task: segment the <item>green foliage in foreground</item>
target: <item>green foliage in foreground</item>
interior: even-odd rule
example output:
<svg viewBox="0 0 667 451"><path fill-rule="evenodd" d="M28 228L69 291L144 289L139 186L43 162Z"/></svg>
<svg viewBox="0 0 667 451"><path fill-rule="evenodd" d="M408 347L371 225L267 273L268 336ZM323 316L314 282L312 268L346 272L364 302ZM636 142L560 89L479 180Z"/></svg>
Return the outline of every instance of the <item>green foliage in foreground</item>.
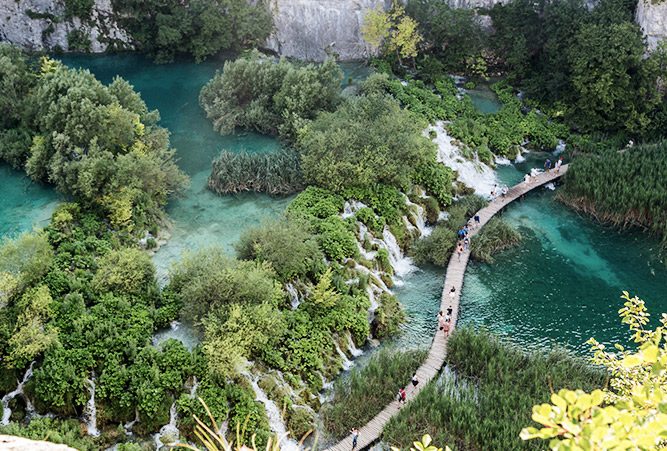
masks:
<svg viewBox="0 0 667 451"><path fill-rule="evenodd" d="M283 59L277 62L270 58L261 57L257 52L248 57L226 62L223 71L217 73L202 89L200 96L200 103L213 123L214 128L221 133L229 133L237 129L254 130L264 134L279 135L282 139L292 142L296 137L297 131L322 111L332 111L340 100L342 72L334 60L327 60L322 64L301 66Z"/></svg>
<svg viewBox="0 0 667 451"><path fill-rule="evenodd" d="M23 425L16 423L11 423L6 426L0 426L0 434L18 436L34 440L47 440L52 443L63 444L80 451L93 451L99 449L92 438L83 433L80 423L78 419L66 420L60 420L48 418L35 418L27 425Z"/></svg>
<svg viewBox="0 0 667 451"><path fill-rule="evenodd" d="M247 191L266 193L272 195L282 195L289 194L299 191L303 188L303 178L301 172L298 154L290 150L284 150L273 153L250 153L244 152L240 153L224 151L213 161L211 174L208 180L208 188L217 194L223 195Z"/></svg>
<svg viewBox="0 0 667 451"><path fill-rule="evenodd" d="M324 406L321 413L323 422L327 431L337 438L341 438L347 435L350 429L364 424L370 420L390 402L395 399L399 387L403 387L409 382L412 375L425 358L427 352L418 350L400 352L395 350L383 349L373 356L367 364L361 369L355 368L344 378L337 381L334 386L334 397L330 404Z"/></svg>
<svg viewBox="0 0 667 451"><path fill-rule="evenodd" d="M159 62L170 62L179 54L192 55L198 62L221 51L228 50L236 51L264 43L272 28L271 12L265 2L261 1L250 4L242 0L113 0L114 11L118 14L118 22L132 34L138 49L150 53ZM83 3L91 0L68 0L66 1Z"/></svg>
<svg viewBox="0 0 667 451"><path fill-rule="evenodd" d="M594 391L589 394L582 390L562 390L552 394L550 400L552 404L544 403L533 408L533 420L543 426L540 430L530 427L521 431L523 440L535 438L550 439L549 446L555 450L574 451L582 449L624 449L651 450L664 448L667 430L667 345L665 338L667 334L667 315L663 313L659 326L653 330L648 329L649 315L642 300L637 297L631 298L627 291L621 297L626 301L619 313L623 323L628 325L634 342L639 349L627 350L618 343L615 347L618 352L610 352L592 337L589 341L594 355L592 362L609 370L611 377L608 389Z"/></svg>
<svg viewBox="0 0 667 451"><path fill-rule="evenodd" d="M494 263L493 255L503 250L517 245L521 240L521 235L514 227L504 220L500 218L492 218L483 228L479 234L472 238L470 246L471 252L471 258L487 263Z"/></svg>
<svg viewBox="0 0 667 451"><path fill-rule="evenodd" d="M431 383L395 417L385 427L382 438L387 443L401 447L409 446L413 437L430 434L437 443L447 443L454 449L496 449L500 450L543 449L542 444L521 441L519 432L528 419L532 405L549 399L549 391L564 388L581 388L589 390L602 386L605 382L605 373L595 369L563 352L553 351L547 354L540 352L527 354L522 350L501 342L486 332L477 332L470 329L459 329L451 337L448 344L447 362L455 372L456 379L445 378L440 384L436 381Z"/></svg>
<svg viewBox="0 0 667 451"><path fill-rule="evenodd" d="M663 237L663 247L667 247L667 187L664 182L667 178L667 140L654 144L642 145L620 150L609 150L596 154L581 154L571 163L566 177L565 192L559 197L576 209L590 214L598 219L624 228L637 226L648 229L652 232Z"/></svg>

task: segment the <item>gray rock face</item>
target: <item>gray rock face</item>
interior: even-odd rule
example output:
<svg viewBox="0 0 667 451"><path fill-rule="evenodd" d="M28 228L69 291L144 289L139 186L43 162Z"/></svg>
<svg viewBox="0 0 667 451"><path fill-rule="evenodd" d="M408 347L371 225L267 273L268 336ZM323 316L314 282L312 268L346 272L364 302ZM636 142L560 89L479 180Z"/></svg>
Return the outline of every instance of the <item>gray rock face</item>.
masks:
<svg viewBox="0 0 667 451"><path fill-rule="evenodd" d="M642 29L651 50L655 49L660 41L667 38L667 2L663 2L654 4L649 0L639 0L637 7L635 19Z"/></svg>
<svg viewBox="0 0 667 451"><path fill-rule="evenodd" d="M90 52L104 52L110 47L129 48L130 36L118 26L113 16L111 0L96 0L90 18L82 22L79 18L65 19L65 10L64 3L60 0L0 0L0 40L10 42L28 50L51 50L59 48L65 51L69 51L68 34L77 29L90 40Z"/></svg>
<svg viewBox="0 0 667 451"><path fill-rule="evenodd" d="M360 28L363 22L364 14L370 9L389 6L389 1L383 0L271 0L270 5L274 19L274 32L267 42L269 48L284 56L307 60L321 61L326 58L328 50L337 53L342 61L367 58L370 52L361 35Z"/></svg>

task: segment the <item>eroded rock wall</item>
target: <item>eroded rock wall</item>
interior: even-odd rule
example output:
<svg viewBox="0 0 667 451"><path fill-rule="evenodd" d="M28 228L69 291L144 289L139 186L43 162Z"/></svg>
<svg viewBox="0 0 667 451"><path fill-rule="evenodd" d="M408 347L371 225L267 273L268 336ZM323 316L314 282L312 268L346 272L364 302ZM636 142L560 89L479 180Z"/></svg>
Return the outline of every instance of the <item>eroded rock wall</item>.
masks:
<svg viewBox="0 0 667 451"><path fill-rule="evenodd" d="M271 0L270 5L274 19L274 31L267 44L269 48L284 56L307 60L323 60L329 51L333 51L343 60L363 59L369 56L369 49L364 42L360 30L366 10L389 6L389 0Z"/></svg>
<svg viewBox="0 0 667 451"><path fill-rule="evenodd" d="M667 38L667 1L663 1L654 3L649 0L639 0L636 12L636 21L642 29L647 40L650 49L653 50L661 40Z"/></svg>
<svg viewBox="0 0 667 451"><path fill-rule="evenodd" d="M87 38L90 42L89 51L94 52L103 52L110 48L128 48L131 40L128 34L118 26L115 20L110 0L96 0L90 18L82 21L78 18L65 18L65 4L60 0L0 0L0 40L13 43L25 49L35 51L60 49L64 51L70 51L68 35L78 29L80 35Z"/></svg>

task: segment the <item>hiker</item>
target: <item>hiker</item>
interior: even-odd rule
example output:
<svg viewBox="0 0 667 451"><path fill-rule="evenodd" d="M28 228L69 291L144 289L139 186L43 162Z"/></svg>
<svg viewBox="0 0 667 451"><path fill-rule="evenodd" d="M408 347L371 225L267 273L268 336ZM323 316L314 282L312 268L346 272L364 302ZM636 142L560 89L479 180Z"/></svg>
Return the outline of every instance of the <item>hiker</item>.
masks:
<svg viewBox="0 0 667 451"><path fill-rule="evenodd" d="M460 241L458 244L457 250L458 258L459 263L460 261L461 255L464 251L464 250L463 246Z"/></svg>
<svg viewBox="0 0 667 451"><path fill-rule="evenodd" d="M551 159L547 158L544 164L545 172L549 173L552 165Z"/></svg>
<svg viewBox="0 0 667 451"><path fill-rule="evenodd" d="M457 234L459 238L459 239L463 239L464 235L465 237L465 232L463 228L462 228L458 230Z"/></svg>
<svg viewBox="0 0 667 451"><path fill-rule="evenodd" d="M524 184L527 185L530 183L531 179L531 175L529 174L525 174L524 177Z"/></svg>
<svg viewBox="0 0 667 451"><path fill-rule="evenodd" d="M466 236L464 239L464 249L466 252L469 248L470 243L470 239Z"/></svg>
<svg viewBox="0 0 667 451"><path fill-rule="evenodd" d="M357 444L359 433L358 429L356 428L352 428L350 431L350 432L352 436L352 450L355 450Z"/></svg>
<svg viewBox="0 0 667 451"><path fill-rule="evenodd" d="M494 184L494 186L492 190L491 191L491 200L494 200L496 198L497 194L497 184Z"/></svg>
<svg viewBox="0 0 667 451"><path fill-rule="evenodd" d="M449 297L453 299L456 295L456 290L455 286L452 286L451 290L449 292Z"/></svg>
<svg viewBox="0 0 667 451"><path fill-rule="evenodd" d="M560 169L560 168L563 162L563 157L561 156L558 160L555 165L555 170L558 174Z"/></svg>
<svg viewBox="0 0 667 451"><path fill-rule="evenodd" d="M451 323L449 322L445 322L443 326L443 332L446 338L449 334L450 328Z"/></svg>
<svg viewBox="0 0 667 451"><path fill-rule="evenodd" d="M480 219L479 215L475 215L474 218L475 224L476 222L476 227L480 225L481 222Z"/></svg>
<svg viewBox="0 0 667 451"><path fill-rule="evenodd" d="M405 404L407 398L407 394L405 390L401 387L398 392L398 400L401 404Z"/></svg>
<svg viewBox="0 0 667 451"><path fill-rule="evenodd" d="M418 377L416 371L413 375L411 380L413 387L415 387L417 386L419 382Z"/></svg>
<svg viewBox="0 0 667 451"><path fill-rule="evenodd" d="M505 198L508 192L508 188L507 185L503 185L502 189L501 190L501 194L503 199Z"/></svg>
<svg viewBox="0 0 667 451"><path fill-rule="evenodd" d="M445 320L445 316L443 314L442 310L440 310L438 316L438 326L441 331L444 329L444 326L446 322Z"/></svg>
<svg viewBox="0 0 667 451"><path fill-rule="evenodd" d="M447 315L451 316L452 312L452 310L453 310L451 306L450 305L447 309Z"/></svg>

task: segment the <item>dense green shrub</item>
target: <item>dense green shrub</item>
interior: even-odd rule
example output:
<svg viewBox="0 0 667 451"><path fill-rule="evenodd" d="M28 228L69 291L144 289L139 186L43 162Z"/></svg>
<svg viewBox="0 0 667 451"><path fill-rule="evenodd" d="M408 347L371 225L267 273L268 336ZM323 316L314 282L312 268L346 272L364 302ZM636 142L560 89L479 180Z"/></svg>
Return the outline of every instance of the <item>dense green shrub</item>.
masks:
<svg viewBox="0 0 667 451"><path fill-rule="evenodd" d="M478 332L468 329L458 329L448 340L447 362L454 371L455 380L445 375L442 381L434 380L395 417L390 420L383 432L382 440L394 446L402 447L409 446L413 439L427 433L433 437L435 443L447 443L458 449L496 449L500 450L543 449L543 443L522 441L518 436L523 426L530 423L530 413L533 405L548 401L551 392L564 388L579 389L589 392L604 385L606 377L605 373L562 351L538 351L528 354L522 350L501 342L486 332Z"/></svg>
<svg viewBox="0 0 667 451"><path fill-rule="evenodd" d="M492 264L494 260L493 255L503 250L517 245L521 240L521 234L507 222L499 218L492 218L483 228L470 242L471 257L476 260Z"/></svg>
<svg viewBox="0 0 667 451"><path fill-rule="evenodd" d="M298 142L298 147L302 157L302 168L307 182L339 192L348 187L371 188L379 183L404 188L409 187L412 168L435 159L435 151L432 143L421 135L425 125L400 108L396 102L382 94L348 98L335 112L321 114L300 132Z"/></svg>
<svg viewBox="0 0 667 451"><path fill-rule="evenodd" d="M374 337L381 339L397 334L400 330L400 326L405 320L405 314L400 303L396 297L386 293L382 293L379 300L379 306L375 312L375 316L373 320L372 327Z"/></svg>
<svg viewBox="0 0 667 451"><path fill-rule="evenodd" d="M406 211L405 195L395 187L384 185L377 185L371 188L346 188L343 193L344 198L354 199L362 202L372 208L375 213L382 218L389 224L395 224L399 222L402 216Z"/></svg>
<svg viewBox="0 0 667 451"><path fill-rule="evenodd" d="M344 203L344 198L325 189L309 186L294 199L289 205L287 209L287 214L294 217L326 219L328 217L337 215L343 211Z"/></svg>
<svg viewBox="0 0 667 451"><path fill-rule="evenodd" d="M354 368L346 378L338 380L334 386L334 397L330 405L326 405L321 412L322 420L327 431L335 437L340 438L346 436L351 428L364 424L371 419L391 401L395 399L398 388L407 385L413 373L425 358L426 353L422 351L399 352L394 350L383 349L373 356L367 364L360 369Z"/></svg>
<svg viewBox="0 0 667 451"><path fill-rule="evenodd" d="M457 241L457 236L456 231L451 229L445 225L437 225L430 235L418 240L414 245L411 253L418 264L424 264L429 263L444 267L448 264L449 260Z"/></svg>
<svg viewBox="0 0 667 451"><path fill-rule="evenodd" d="M212 162L212 171L208 181L208 188L221 195L245 191L262 192L274 195L281 195L293 193L299 191L303 188L303 183L298 154L290 150L284 150L274 153L250 153L244 152L240 153L224 151Z"/></svg>
<svg viewBox="0 0 667 451"><path fill-rule="evenodd" d="M82 432L79 421L75 419L71 420L63 420L47 418L35 418L27 425L22 425L18 423L11 423L6 426L0 426L0 433L6 435L13 435L35 440L45 440L47 437L49 442L63 444L81 451L94 451L98 448L93 439Z"/></svg>
<svg viewBox="0 0 667 451"><path fill-rule="evenodd" d="M296 219L281 219L263 224L259 227L251 229L244 233L235 247L239 258L247 260L254 259L270 263L281 280L286 282L294 278L314 278L324 270L324 255L318 246L317 236L311 232L311 226L304 221Z"/></svg>
<svg viewBox="0 0 667 451"><path fill-rule="evenodd" d="M322 111L332 111L340 100L340 87L342 72L335 62L330 59L319 65L300 66L283 59L276 61L253 53L249 57L226 62L223 71L219 73L203 87L200 96L200 102L217 131L228 134L236 129L249 129L268 134L277 135L288 141L294 141L298 130Z"/></svg>
<svg viewBox="0 0 667 451"><path fill-rule="evenodd" d="M90 50L91 42L90 38L84 31L79 29L71 30L67 35L68 50L74 52L87 52Z"/></svg>
<svg viewBox="0 0 667 451"><path fill-rule="evenodd" d="M318 235L318 240L320 247L328 258L332 260L342 261L346 258L355 257L358 251L356 237L349 225L338 216L332 216L317 223L316 228Z"/></svg>
<svg viewBox="0 0 667 451"><path fill-rule="evenodd" d="M90 17L92 9L95 4L95 0L65 0L65 15L69 18L73 17L77 17L84 20ZM69 42L69 36L68 39Z"/></svg>
<svg viewBox="0 0 667 451"><path fill-rule="evenodd" d="M413 178L414 182L424 187L427 193L434 197L442 206L446 206L450 204L452 200L452 182L455 177L453 172L449 167L434 161L432 161L416 168Z"/></svg>
<svg viewBox="0 0 667 451"><path fill-rule="evenodd" d="M145 51L153 55L158 62L170 62L179 54L193 55L196 61L201 61L221 51L228 50L236 51L264 43L272 28L271 14L266 3L262 1L251 3L240 0L113 0L114 11L118 13L120 24L131 33L139 50ZM75 1L91 1L89 0L71 0Z"/></svg>

